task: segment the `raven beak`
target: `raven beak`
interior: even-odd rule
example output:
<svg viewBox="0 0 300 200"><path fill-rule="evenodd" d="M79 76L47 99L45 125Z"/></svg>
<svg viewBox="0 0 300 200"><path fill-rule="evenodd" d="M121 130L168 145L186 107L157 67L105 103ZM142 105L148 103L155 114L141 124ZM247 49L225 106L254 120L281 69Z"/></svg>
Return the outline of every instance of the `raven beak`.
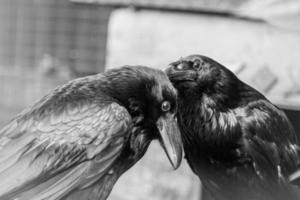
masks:
<svg viewBox="0 0 300 200"><path fill-rule="evenodd" d="M175 118L174 115L168 114L165 116L163 116L159 118L156 124L158 129L160 133L160 137L159 140L170 162L174 169L176 169L180 166L182 158L182 145L180 132Z"/></svg>

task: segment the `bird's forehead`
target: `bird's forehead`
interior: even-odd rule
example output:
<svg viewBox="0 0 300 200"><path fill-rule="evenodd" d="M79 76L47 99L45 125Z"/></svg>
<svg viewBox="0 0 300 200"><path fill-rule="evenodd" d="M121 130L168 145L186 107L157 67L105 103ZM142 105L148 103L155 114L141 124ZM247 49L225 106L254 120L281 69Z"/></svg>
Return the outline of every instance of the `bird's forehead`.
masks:
<svg viewBox="0 0 300 200"><path fill-rule="evenodd" d="M171 84L165 83L167 84L156 84L151 88L151 92L152 96L155 96L158 101L162 101L166 98L168 97L172 98L176 98L177 92L175 88Z"/></svg>
<svg viewBox="0 0 300 200"><path fill-rule="evenodd" d="M169 68L165 70L168 71L168 69L175 68L179 65L185 65L184 69L190 70L191 69L192 69L194 64L196 63L201 66L201 70L203 68L209 68L210 65L208 61L204 56L198 55L188 55L190 56L182 57L178 60L169 64Z"/></svg>
<svg viewBox="0 0 300 200"><path fill-rule="evenodd" d="M152 96L155 96L159 101L163 100L162 89L158 84L156 84L151 88L151 92Z"/></svg>
<svg viewBox="0 0 300 200"><path fill-rule="evenodd" d="M202 61L203 59L203 57L199 55L190 55L188 56L180 59L182 60L189 61L193 61L191 62L196 61L200 61L198 60Z"/></svg>

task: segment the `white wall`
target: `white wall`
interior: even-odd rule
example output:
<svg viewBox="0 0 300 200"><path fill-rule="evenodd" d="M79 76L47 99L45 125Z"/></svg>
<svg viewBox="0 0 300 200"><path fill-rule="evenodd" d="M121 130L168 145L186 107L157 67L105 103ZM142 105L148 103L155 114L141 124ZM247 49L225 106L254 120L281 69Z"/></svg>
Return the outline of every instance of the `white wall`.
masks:
<svg viewBox="0 0 300 200"><path fill-rule="evenodd" d="M171 13L155 11L135 11L128 9L120 9L112 13L109 24L107 68L129 64L140 64L163 68L170 62L182 57L191 54L203 54L213 58L235 71L238 65L245 65L246 67L239 75L242 79L266 94L270 98L277 102L284 103L292 103L297 104L300 99L299 95L286 98L286 93L292 90L300 90L300 32L283 29L263 23L259 23L236 19L213 16L194 14ZM266 89L276 78L277 82L268 93Z"/></svg>

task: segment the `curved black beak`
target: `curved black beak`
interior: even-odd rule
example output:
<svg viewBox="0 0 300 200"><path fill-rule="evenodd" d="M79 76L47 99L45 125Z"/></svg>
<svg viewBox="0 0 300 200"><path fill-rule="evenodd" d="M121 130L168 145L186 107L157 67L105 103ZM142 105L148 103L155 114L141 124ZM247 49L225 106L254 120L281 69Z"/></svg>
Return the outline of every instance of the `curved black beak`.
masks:
<svg viewBox="0 0 300 200"><path fill-rule="evenodd" d="M170 162L174 169L176 169L180 166L182 158L182 145L181 136L176 119L174 115L175 114L168 114L165 116L163 116L159 118L156 124L160 134L160 136L159 140Z"/></svg>

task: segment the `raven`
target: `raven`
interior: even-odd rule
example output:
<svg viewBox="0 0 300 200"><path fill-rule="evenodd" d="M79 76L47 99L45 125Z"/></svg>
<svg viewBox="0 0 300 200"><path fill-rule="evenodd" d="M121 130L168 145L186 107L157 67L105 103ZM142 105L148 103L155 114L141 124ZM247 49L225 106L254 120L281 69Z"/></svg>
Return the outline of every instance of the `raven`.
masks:
<svg viewBox="0 0 300 200"><path fill-rule="evenodd" d="M76 79L64 85L57 88L37 102L31 107L25 110L8 123L0 132L0 200L70 200L74 199L97 200L102 200L107 198L114 184L121 175L142 157L153 139L159 140L174 168L180 165L182 150L180 134L175 117L177 106L177 92L163 71L141 66L126 66L111 70L98 74Z"/></svg>
<svg viewBox="0 0 300 200"><path fill-rule="evenodd" d="M178 91L178 122L182 137L185 156L193 172L198 175L202 183L215 199L238 200L267 200L300 199L296 192L296 186L292 186L288 179L289 175L298 169L299 161L299 149L294 129L284 113L256 90L240 80L228 69L210 58L199 55L190 55L170 64L166 71L169 78Z"/></svg>

